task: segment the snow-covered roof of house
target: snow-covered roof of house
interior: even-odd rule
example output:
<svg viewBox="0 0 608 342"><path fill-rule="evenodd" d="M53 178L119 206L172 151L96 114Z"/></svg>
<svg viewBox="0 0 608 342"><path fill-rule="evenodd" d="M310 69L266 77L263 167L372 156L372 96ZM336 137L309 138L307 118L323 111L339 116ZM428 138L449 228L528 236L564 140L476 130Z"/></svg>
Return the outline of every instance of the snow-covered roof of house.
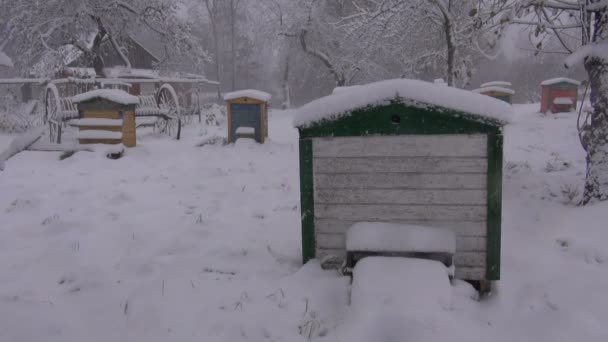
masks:
<svg viewBox="0 0 608 342"><path fill-rule="evenodd" d="M228 101L239 98L246 97L252 98L263 102L267 102L271 99L271 95L265 92L251 89L242 90L224 94L224 100Z"/></svg>
<svg viewBox="0 0 608 342"><path fill-rule="evenodd" d="M573 105L574 103L573 99L569 97L558 97L553 100L553 102L554 104L559 105Z"/></svg>
<svg viewBox="0 0 608 342"><path fill-rule="evenodd" d="M125 105L135 105L140 103L138 97L131 95L126 92L122 90L114 89L99 89L80 94L73 97L72 100L75 103L80 103L90 101L96 99L103 99L117 103Z"/></svg>
<svg viewBox="0 0 608 342"><path fill-rule="evenodd" d="M14 65L11 58L7 55L4 52L0 51L0 66L10 67L14 67Z"/></svg>
<svg viewBox="0 0 608 342"><path fill-rule="evenodd" d="M581 83L578 81L568 78L563 77L559 77L557 78L549 79L542 82L541 85L543 86L547 86L556 84L561 83L570 83L577 86L580 86Z"/></svg>
<svg viewBox="0 0 608 342"><path fill-rule="evenodd" d="M486 86L488 87L484 87L477 89L472 90L472 92L478 93L495 92L499 92L511 95L515 95L515 91L511 89L503 87L495 86Z"/></svg>
<svg viewBox="0 0 608 342"><path fill-rule="evenodd" d="M512 107L506 102L466 90L443 86L419 80L398 79L377 82L358 87L346 92L330 95L311 102L298 109L294 119L294 126L299 127L306 127L317 122L327 120L335 120L341 117L348 116L355 110L364 108L369 106L387 104L392 100L398 99L407 104L424 108L427 104L472 114L480 117L493 119L505 123L509 122Z"/></svg>
<svg viewBox="0 0 608 342"><path fill-rule="evenodd" d="M490 82L489 82L481 84L480 88L490 87L494 86L503 87L510 87L512 86L511 82L501 81L492 81Z"/></svg>

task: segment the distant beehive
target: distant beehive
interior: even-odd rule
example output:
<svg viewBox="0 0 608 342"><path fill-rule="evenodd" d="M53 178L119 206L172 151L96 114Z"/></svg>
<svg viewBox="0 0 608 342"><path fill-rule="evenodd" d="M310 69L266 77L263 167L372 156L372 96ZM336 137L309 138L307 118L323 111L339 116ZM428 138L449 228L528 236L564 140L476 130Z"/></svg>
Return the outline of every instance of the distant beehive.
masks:
<svg viewBox="0 0 608 342"><path fill-rule="evenodd" d="M270 94L256 90L244 90L226 94L224 98L227 103L228 131L228 142L233 144L239 137L248 138L253 138L259 143L263 144L268 134L268 121L267 106L271 96Z"/></svg>
<svg viewBox="0 0 608 342"><path fill-rule="evenodd" d="M72 124L79 127L78 139L81 144L119 144L121 143L127 147L136 147L135 108L139 101L137 97L131 95L121 90L115 90L103 89L101 90L95 90L78 95L73 98L73 102L78 105L79 119L75 120Z"/></svg>
<svg viewBox="0 0 608 342"><path fill-rule="evenodd" d="M511 104L512 102L512 96L516 93L511 88L511 83L502 81L494 81L482 84L479 89L472 90L477 93L485 95L496 98Z"/></svg>
<svg viewBox="0 0 608 342"><path fill-rule="evenodd" d="M565 112L569 112L575 110L577 105L578 89L580 85L580 82L567 78L561 77L559 78L550 79L541 83L542 92L541 107L541 112L544 113L550 112L554 113Z"/></svg>

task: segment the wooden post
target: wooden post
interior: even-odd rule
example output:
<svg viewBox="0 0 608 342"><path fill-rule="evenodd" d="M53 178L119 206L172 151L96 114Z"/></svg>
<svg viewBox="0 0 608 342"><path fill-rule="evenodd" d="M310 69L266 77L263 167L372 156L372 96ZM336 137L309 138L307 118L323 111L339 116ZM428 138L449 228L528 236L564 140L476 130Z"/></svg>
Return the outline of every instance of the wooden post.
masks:
<svg viewBox="0 0 608 342"><path fill-rule="evenodd" d="M135 120L135 116L133 111L128 111L123 113L123 122L122 133L123 131L122 143L127 147L136 147L136 135Z"/></svg>

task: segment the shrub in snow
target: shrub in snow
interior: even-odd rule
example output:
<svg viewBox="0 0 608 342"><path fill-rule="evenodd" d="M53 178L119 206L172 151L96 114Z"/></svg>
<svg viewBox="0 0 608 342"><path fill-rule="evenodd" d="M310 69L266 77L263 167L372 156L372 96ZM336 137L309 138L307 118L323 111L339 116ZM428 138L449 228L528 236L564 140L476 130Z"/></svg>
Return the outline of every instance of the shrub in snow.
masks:
<svg viewBox="0 0 608 342"><path fill-rule="evenodd" d="M227 110L225 106L221 106L217 104L206 104L201 110L202 119L205 124L209 126L219 126L226 122Z"/></svg>
<svg viewBox="0 0 608 342"><path fill-rule="evenodd" d="M563 160L558 154L554 153L552 153L552 159L548 160L546 164L544 171L550 173L550 172L554 172L563 171L571 167L571 164L568 162Z"/></svg>
<svg viewBox="0 0 608 342"><path fill-rule="evenodd" d="M564 204L571 205L579 203L579 199L580 191L578 186L574 184L565 184L561 186L561 193L563 198L563 202Z"/></svg>
<svg viewBox="0 0 608 342"><path fill-rule="evenodd" d="M23 133L34 127L42 126L42 113L40 109L42 108L37 101L31 101L25 104L9 103L0 104L0 132L9 133Z"/></svg>

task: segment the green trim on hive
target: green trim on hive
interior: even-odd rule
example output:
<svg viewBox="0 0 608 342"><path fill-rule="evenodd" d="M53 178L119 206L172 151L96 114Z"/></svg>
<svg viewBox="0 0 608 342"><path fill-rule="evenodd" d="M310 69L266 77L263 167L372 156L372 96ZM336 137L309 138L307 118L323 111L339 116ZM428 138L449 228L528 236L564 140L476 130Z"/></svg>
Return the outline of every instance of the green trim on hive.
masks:
<svg viewBox="0 0 608 342"><path fill-rule="evenodd" d="M395 100L383 106L371 106L354 111L334 120L323 120L314 123L309 126L299 128L301 138L336 136L394 135L415 134L460 134L497 133L503 123L493 119L446 109L441 107L426 105L424 107L406 104ZM400 123L392 122L395 116L399 117Z"/></svg>
<svg viewBox="0 0 608 342"><path fill-rule="evenodd" d="M488 134L488 163L487 194L488 198L487 217L487 263L486 278L489 280L500 280L500 274L501 243L502 199L502 178L503 156L503 136L500 134Z"/></svg>
<svg viewBox="0 0 608 342"><path fill-rule="evenodd" d="M300 169L300 185L301 207L302 241L302 248L303 264L315 258L315 249L316 247L314 221L314 193L313 164L313 151L311 139L301 139L299 143Z"/></svg>

